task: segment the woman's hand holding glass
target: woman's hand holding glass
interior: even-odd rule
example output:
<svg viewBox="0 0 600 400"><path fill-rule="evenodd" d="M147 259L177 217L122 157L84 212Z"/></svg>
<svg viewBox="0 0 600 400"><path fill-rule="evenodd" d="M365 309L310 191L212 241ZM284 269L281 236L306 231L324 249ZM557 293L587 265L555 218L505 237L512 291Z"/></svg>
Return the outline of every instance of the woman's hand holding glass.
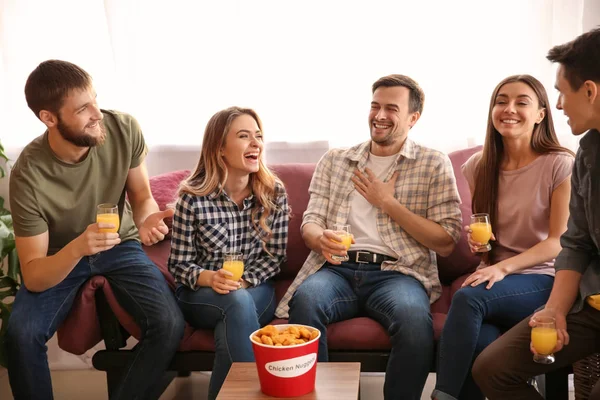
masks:
<svg viewBox="0 0 600 400"><path fill-rule="evenodd" d="M208 272L212 273L210 280L210 287L216 292L220 294L227 294L231 292L239 289L241 285L239 281L232 280L233 276L231 272L221 268L216 271L205 271L204 273Z"/></svg>
<svg viewBox="0 0 600 400"><path fill-rule="evenodd" d="M474 253L481 253L491 251L491 245L489 244L489 240L496 240L490 223L488 214L475 214L471 216L471 224L463 228L467 233L467 239L470 249Z"/></svg>

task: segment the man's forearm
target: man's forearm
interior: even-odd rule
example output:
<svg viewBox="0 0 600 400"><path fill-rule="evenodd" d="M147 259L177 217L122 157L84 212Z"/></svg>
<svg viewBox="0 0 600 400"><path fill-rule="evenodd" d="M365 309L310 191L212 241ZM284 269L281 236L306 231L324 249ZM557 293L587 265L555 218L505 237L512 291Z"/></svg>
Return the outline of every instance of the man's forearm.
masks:
<svg viewBox="0 0 600 400"><path fill-rule="evenodd" d="M147 198L135 204L132 204L133 214L135 224L138 229L140 228L148 216L159 211L160 211L158 205L152 196Z"/></svg>
<svg viewBox="0 0 600 400"><path fill-rule="evenodd" d="M579 286L582 274L576 271L570 270L559 270L556 274L552 290L548 301L546 304L546 308L553 309L562 314L566 315L572 307L577 297L579 290Z"/></svg>
<svg viewBox="0 0 600 400"><path fill-rule="evenodd" d="M444 229L444 228L435 222L417 215L412 212L394 198L392 196L383 203L382 211L386 213L410 235L421 244L443 256L449 256L455 245L453 239Z"/></svg>
<svg viewBox="0 0 600 400"><path fill-rule="evenodd" d="M312 250L318 253L321 253L320 239L323 234L324 229L320 226L314 223L306 223L302 228L302 236L304 240L306 245Z"/></svg>
<svg viewBox="0 0 600 400"><path fill-rule="evenodd" d="M72 241L54 255L39 258L32 260L26 265L22 267L25 286L29 291L36 292L42 292L57 285L65 279L77 264L83 256L77 252L74 241Z"/></svg>

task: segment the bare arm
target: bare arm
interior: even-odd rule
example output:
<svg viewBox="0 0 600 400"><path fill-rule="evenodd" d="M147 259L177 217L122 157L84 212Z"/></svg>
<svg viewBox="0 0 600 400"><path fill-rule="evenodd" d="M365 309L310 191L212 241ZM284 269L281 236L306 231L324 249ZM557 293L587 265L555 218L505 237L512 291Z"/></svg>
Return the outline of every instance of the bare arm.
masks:
<svg viewBox="0 0 600 400"><path fill-rule="evenodd" d="M88 225L85 232L70 242L58 252L51 256L47 256L49 240L49 235L47 231L39 235L28 237L16 237L16 246L21 267L24 283L28 290L34 292L41 292L57 285L67 277L83 256L94 254L111 248L121 242L118 233L98 233L98 227L109 228L106 224L94 224Z"/></svg>
<svg viewBox="0 0 600 400"><path fill-rule="evenodd" d="M133 211L134 222L138 228L141 241L145 245L151 245L163 240L165 236L168 232L168 228L162 219L173 216L174 212L171 208L161 212L151 193L147 170L144 160L138 166L129 170L126 184L126 188Z"/></svg>
<svg viewBox="0 0 600 400"><path fill-rule="evenodd" d="M546 308L555 310L562 315L566 315L573 305L578 293L580 281L582 276L579 272L571 270L560 270L562 271L557 271L551 293L548 301L546 305Z"/></svg>
<svg viewBox="0 0 600 400"><path fill-rule="evenodd" d="M133 212L135 225L140 229L146 219L150 214L158 212L159 208L151 193L147 169L145 161L142 161L139 166L136 167L129 170L126 185L126 189Z"/></svg>
<svg viewBox="0 0 600 400"><path fill-rule="evenodd" d="M321 248L320 239L323 234L324 230L323 228L315 223L306 223L302 228L302 236L306 245L312 250L318 253L322 252Z"/></svg>

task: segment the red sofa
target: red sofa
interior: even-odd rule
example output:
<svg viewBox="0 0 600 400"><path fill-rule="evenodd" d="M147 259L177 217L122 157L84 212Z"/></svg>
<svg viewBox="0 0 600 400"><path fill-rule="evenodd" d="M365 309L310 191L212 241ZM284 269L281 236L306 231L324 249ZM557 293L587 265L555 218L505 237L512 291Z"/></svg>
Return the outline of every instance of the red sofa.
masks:
<svg viewBox="0 0 600 400"><path fill-rule="evenodd" d="M124 339L129 335L139 338L140 332L133 320L118 304L107 280L101 276L96 276L84 285L70 314L58 331L59 347L76 355L84 353L104 338L107 349L97 352L93 359L94 367L107 372L107 379L110 392L130 354L129 350L120 350L125 344ZM389 337L381 325L367 317L360 317L329 325L328 336L331 361L359 361L363 372L385 372L390 345ZM315 164L281 164L271 166L286 186L293 216L290 220L287 259L276 279L276 294L280 299L309 254L300 234L300 224L309 198L308 189ZM449 257L438 257L438 269L443 288L442 297L431 306L436 341L439 339L452 297L468 274L474 270L479 261L469 250L465 237L463 236ZM184 373L211 370L214 357L214 343L212 330L196 330L187 325L182 341L169 369L174 372ZM179 182L188 175L189 171L178 171L151 178L150 182L153 194L162 209L174 199ZM481 147L477 147L450 153L462 202L461 207L464 225L468 224L471 211L471 198L467 182L460 171L460 166ZM154 246L144 249L164 275L170 286L174 289L174 281L167 268L170 243L166 240ZM431 359L432 372L436 363ZM172 377L167 376L165 386ZM284 323L283 319L274 321Z"/></svg>

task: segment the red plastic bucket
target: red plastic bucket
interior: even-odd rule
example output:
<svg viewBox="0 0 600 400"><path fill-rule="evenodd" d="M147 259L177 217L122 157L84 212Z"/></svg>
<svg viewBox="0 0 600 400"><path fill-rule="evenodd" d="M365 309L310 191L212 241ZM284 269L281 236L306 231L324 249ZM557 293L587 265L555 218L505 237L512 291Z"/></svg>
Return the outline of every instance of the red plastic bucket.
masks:
<svg viewBox="0 0 600 400"><path fill-rule="evenodd" d="M249 338L252 342L261 389L264 394L275 397L293 397L305 395L313 391L315 386L318 347L318 343L321 333L318 333L317 337L305 343L287 346L274 346L256 343L252 338L259 331L254 331ZM280 332L289 327L305 327L311 331L318 330L310 326L282 324L283 325L274 325Z"/></svg>

